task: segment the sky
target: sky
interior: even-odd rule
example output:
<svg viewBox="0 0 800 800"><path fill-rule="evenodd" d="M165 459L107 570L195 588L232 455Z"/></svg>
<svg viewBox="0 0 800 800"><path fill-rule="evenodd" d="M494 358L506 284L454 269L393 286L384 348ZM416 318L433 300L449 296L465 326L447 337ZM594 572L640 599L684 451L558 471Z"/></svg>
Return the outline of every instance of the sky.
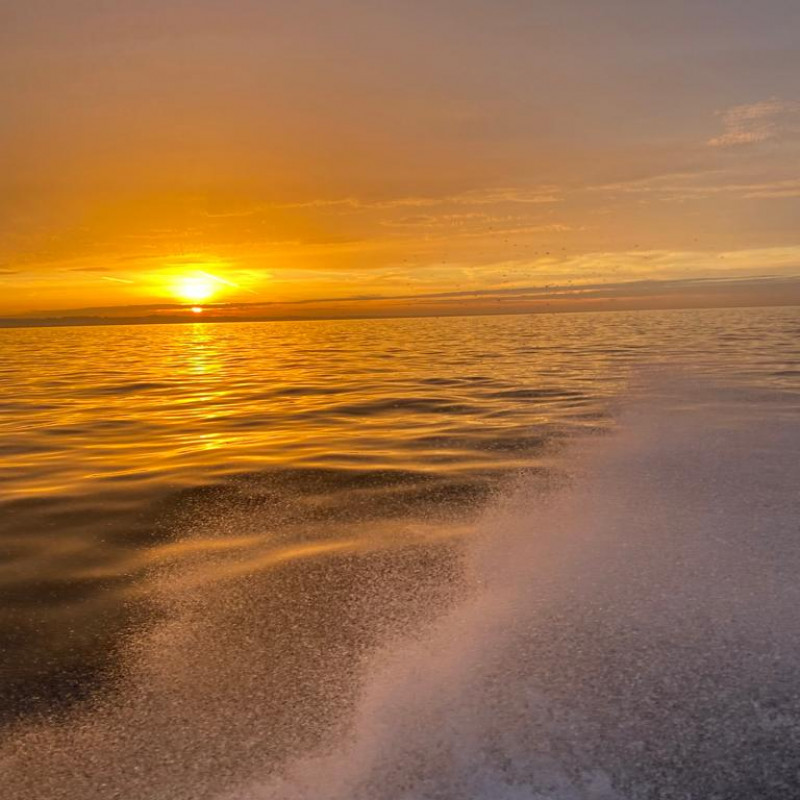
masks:
<svg viewBox="0 0 800 800"><path fill-rule="evenodd" d="M402 0L0 0L0 318L275 318L800 303L800 4L795 0Z"/></svg>

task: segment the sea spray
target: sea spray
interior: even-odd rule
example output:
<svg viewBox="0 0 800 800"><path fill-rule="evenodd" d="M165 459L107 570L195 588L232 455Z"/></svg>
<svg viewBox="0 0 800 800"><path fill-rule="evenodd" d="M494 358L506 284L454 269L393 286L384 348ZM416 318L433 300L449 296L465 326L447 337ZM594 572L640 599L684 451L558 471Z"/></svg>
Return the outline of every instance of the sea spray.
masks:
<svg viewBox="0 0 800 800"><path fill-rule="evenodd" d="M246 549L225 554L225 568L242 565L237 581L198 586L186 565L164 577L164 622L130 641L120 687L62 718L20 725L0 751L9 798L223 798L229 800L415 800L470 798L497 800L784 798L796 796L800 766L800 623L798 617L800 427L791 407L777 395L681 388L670 396L651 388L624 414L614 435L576 442L561 456L554 480L521 477L502 499L488 506L470 537L428 545L357 549L258 573ZM242 531L242 519L207 522Z"/></svg>
<svg viewBox="0 0 800 800"><path fill-rule="evenodd" d="M584 442L583 455L574 457L570 485L546 491L523 481L505 502L487 512L470 552L471 596L419 636L391 644L376 661L364 687L348 739L323 753L289 763L279 777L251 783L223 796L232 800L412 798L515 798L789 798L800 789L800 710L796 689L800 671L800 626L795 615L800 546L797 529L800 427L776 404L767 418L722 389L687 392L655 398L626 415L618 435L597 443Z"/></svg>

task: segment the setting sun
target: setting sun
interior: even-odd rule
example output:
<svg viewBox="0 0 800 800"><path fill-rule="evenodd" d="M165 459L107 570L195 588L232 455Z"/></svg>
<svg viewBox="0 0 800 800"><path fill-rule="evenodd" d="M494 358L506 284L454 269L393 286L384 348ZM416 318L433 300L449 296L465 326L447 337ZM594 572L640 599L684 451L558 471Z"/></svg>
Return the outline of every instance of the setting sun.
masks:
<svg viewBox="0 0 800 800"><path fill-rule="evenodd" d="M173 291L176 296L186 301L195 302L199 302L207 300L211 297L219 290L216 281L210 277L202 276L181 277L173 286Z"/></svg>

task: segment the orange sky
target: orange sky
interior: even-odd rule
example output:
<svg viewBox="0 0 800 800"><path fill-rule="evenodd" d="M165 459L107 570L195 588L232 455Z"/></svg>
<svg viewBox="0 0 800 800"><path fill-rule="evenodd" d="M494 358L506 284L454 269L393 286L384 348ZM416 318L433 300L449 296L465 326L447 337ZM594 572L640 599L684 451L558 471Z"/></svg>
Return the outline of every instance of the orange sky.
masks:
<svg viewBox="0 0 800 800"><path fill-rule="evenodd" d="M705 0L644 3L631 0L506 0L405 2L206 0L0 2L0 182L0 316L93 314L131 317L188 313L199 304L207 316L357 316L378 313L460 313L548 308L800 302L800 59L796 45L800 5L792 0Z"/></svg>

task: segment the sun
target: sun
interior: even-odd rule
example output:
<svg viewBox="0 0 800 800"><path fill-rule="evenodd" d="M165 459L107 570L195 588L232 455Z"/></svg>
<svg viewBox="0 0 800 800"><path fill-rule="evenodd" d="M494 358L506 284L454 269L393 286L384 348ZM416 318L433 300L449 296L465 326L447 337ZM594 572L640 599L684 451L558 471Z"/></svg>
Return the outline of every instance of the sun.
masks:
<svg viewBox="0 0 800 800"><path fill-rule="evenodd" d="M202 276L186 276L178 279L172 288L175 295L188 302L197 303L208 300L218 291L218 287L217 282L210 277Z"/></svg>

